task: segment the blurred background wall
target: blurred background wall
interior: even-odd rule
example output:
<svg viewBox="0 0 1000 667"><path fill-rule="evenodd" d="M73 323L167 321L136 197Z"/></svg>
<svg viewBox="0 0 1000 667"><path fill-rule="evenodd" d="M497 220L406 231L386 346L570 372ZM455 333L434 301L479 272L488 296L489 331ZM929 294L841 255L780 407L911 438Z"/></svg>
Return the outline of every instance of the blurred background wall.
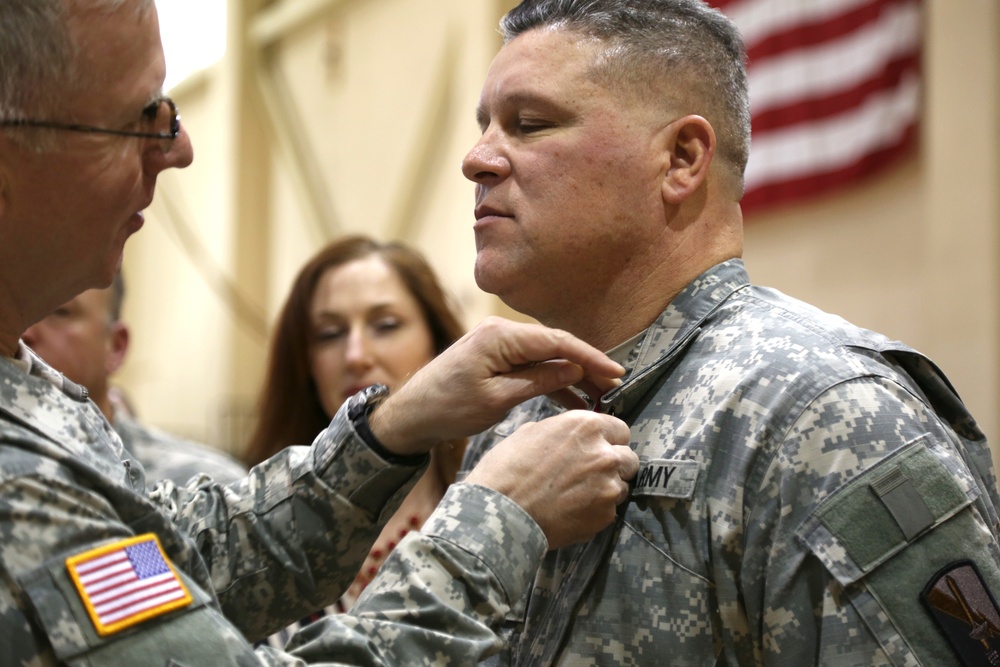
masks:
<svg viewBox="0 0 1000 667"><path fill-rule="evenodd" d="M495 25L514 0L229 0L226 8L222 59L177 81L170 87L195 146L195 163L187 170L163 174L144 229L126 247L124 270L128 288L125 316L134 331L129 356L117 379L145 421L238 454L252 422L270 327L298 267L325 242L349 231L405 240L426 254L460 304L469 327L488 314L515 316L496 299L479 291L473 279L472 186L460 175L460 160L480 134L473 115L483 77L500 44ZM928 0L924 3L923 94L918 144L890 167L853 186L803 202L758 211L747 219L746 261L752 278L917 347L943 367L994 443L1000 444L1000 8L996 0ZM202 19L196 9L179 21L164 21L165 41L174 42Z"/></svg>

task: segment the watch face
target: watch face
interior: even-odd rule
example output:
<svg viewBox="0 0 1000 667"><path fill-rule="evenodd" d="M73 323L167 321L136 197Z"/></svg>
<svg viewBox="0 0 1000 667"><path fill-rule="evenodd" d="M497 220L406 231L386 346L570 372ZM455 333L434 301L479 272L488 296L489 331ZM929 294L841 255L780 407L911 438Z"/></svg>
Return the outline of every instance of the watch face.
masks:
<svg viewBox="0 0 1000 667"><path fill-rule="evenodd" d="M367 387L363 390L367 402L371 402L375 399L385 397L390 392L387 386L383 384L375 384Z"/></svg>
<svg viewBox="0 0 1000 667"><path fill-rule="evenodd" d="M389 388L383 384L375 384L367 387L353 396L349 399L348 414L349 418L355 419L361 415L366 413L375 405L389 395Z"/></svg>

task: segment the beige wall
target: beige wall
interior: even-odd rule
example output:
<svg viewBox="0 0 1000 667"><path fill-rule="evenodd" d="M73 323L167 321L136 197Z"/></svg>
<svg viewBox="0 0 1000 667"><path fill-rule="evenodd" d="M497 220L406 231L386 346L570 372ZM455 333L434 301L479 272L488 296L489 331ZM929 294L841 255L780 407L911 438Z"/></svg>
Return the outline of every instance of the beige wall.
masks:
<svg viewBox="0 0 1000 667"><path fill-rule="evenodd" d="M233 5L227 62L173 91L196 146L196 163L187 171L164 175L145 229L126 248L126 274L130 290L125 312L134 329L132 352L119 379L147 420L226 448L240 447L262 370L267 330L297 268L325 241L347 230L403 239L423 249L463 306L468 324L503 307L473 284L472 190L459 171L460 160L479 134L472 117L480 84L498 44L495 22L511 0L451 0L241 0ZM817 202L757 216L748 222L746 260L754 278L923 349L940 363L994 440L1000 441L1000 381L997 256L1000 251L1000 4L993 0L928 0L926 121L920 150L899 166L861 186Z"/></svg>

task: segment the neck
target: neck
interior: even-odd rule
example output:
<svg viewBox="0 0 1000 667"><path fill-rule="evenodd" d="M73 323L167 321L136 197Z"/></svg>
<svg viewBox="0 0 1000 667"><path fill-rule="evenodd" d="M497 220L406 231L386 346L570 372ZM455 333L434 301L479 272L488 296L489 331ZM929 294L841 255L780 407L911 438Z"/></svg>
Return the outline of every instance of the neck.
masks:
<svg viewBox="0 0 1000 667"><path fill-rule="evenodd" d="M108 422L113 424L114 422L115 413L114 408L107 396L106 395L100 400L96 397L91 397L94 402L104 415Z"/></svg>
<svg viewBox="0 0 1000 667"><path fill-rule="evenodd" d="M40 275L39 270L3 273L11 264L10 258L0 254L0 353L10 356L16 354L19 339L28 328L48 315L62 304L83 290L54 285L44 280L44 268Z"/></svg>
<svg viewBox="0 0 1000 667"><path fill-rule="evenodd" d="M636 253L628 264L597 290L592 290L586 298L560 298L551 304L552 308L546 313L527 313L547 325L566 330L601 350L609 350L649 327L681 291L700 275L715 265L742 255L742 220L736 217L735 222L726 221L710 224L684 226L679 230L668 228L657 243L651 245L648 251Z"/></svg>
<svg viewBox="0 0 1000 667"><path fill-rule="evenodd" d="M11 358L17 353L20 336L31 323L26 324L20 308L6 282L0 277L0 354Z"/></svg>
<svg viewBox="0 0 1000 667"><path fill-rule="evenodd" d="M623 287L609 289L599 298L586 303L586 313L564 312L535 316L545 325L567 331L602 351L610 350L649 327L684 286L651 285L647 284L627 289Z"/></svg>
<svg viewBox="0 0 1000 667"><path fill-rule="evenodd" d="M0 332L0 354L11 359L16 355L18 348L18 342L19 338L15 335L9 336Z"/></svg>
<svg viewBox="0 0 1000 667"><path fill-rule="evenodd" d="M610 350L649 327L663 312L680 292L701 274L717 264L741 256L735 253L725 255L713 256L700 263L688 265L684 272L672 271L663 276L658 272L651 272L637 280L612 286L598 299L586 303L585 313L569 312L536 317L546 325L568 331L602 351ZM671 262L668 258L664 266Z"/></svg>

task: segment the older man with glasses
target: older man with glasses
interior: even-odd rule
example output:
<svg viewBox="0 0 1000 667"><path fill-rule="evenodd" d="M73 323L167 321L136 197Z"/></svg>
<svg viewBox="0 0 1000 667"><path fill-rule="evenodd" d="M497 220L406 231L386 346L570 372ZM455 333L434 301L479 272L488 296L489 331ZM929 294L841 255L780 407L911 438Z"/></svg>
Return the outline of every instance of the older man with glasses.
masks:
<svg viewBox="0 0 1000 667"><path fill-rule="evenodd" d="M478 432L531 395L557 392L571 407L584 404L567 386L579 382L595 397L615 384L622 368L573 336L541 327L492 320L474 330L387 399L383 388L368 388L348 401L310 447L291 447L231 485L145 485L140 465L126 456L119 440L84 390L41 361L19 338L26 329L76 294L112 283L128 237L140 229L160 171L189 165L193 150L172 102L161 95L165 65L152 0L2 0L0 18L0 665L91 665L470 664L500 645L491 629L525 590L545 550L589 538L612 521L638 465L624 422L581 409L519 431L450 492L422 531L402 542L350 616L317 621L293 640L288 653L252 648L248 643L337 598L350 581L386 519L425 467L433 443Z"/></svg>

